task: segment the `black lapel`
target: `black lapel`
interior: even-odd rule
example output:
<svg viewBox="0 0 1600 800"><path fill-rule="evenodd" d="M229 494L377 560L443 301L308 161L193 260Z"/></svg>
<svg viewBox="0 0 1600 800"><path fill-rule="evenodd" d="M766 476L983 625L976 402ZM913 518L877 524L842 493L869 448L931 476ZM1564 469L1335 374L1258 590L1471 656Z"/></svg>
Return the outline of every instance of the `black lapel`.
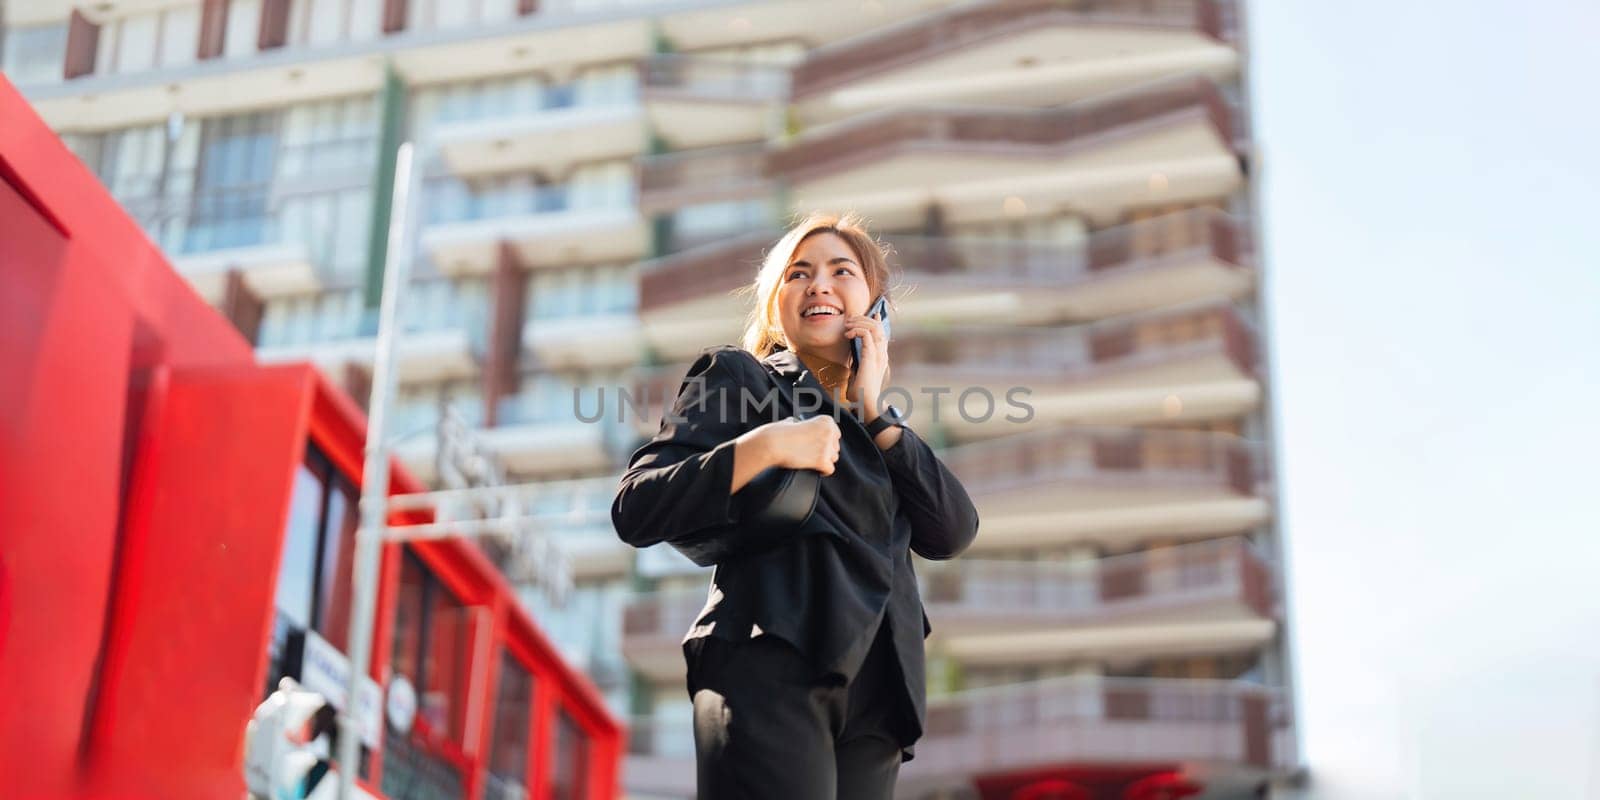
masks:
<svg viewBox="0 0 1600 800"><path fill-rule="evenodd" d="M803 363L794 352L786 349L780 349L760 360L772 381L773 385L781 394L792 409L798 409L798 404L794 389L807 377L811 378L810 383L820 387L820 383L810 376Z"/></svg>
<svg viewBox="0 0 1600 800"><path fill-rule="evenodd" d="M796 388L805 387L813 396L821 399L823 406L810 414L825 413L835 414L836 419L847 416L854 419L854 415L836 407L830 398L826 389L795 352L785 349L780 349L760 360L792 409L798 410L800 405L796 396Z"/></svg>

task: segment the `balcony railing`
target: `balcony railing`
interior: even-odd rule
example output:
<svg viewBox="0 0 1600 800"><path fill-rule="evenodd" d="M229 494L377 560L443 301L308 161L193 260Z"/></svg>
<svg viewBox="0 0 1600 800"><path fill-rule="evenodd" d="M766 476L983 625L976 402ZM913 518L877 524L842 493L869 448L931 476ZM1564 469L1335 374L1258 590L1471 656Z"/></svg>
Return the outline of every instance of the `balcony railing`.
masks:
<svg viewBox="0 0 1600 800"><path fill-rule="evenodd" d="M802 180L853 166L881 161L893 150L906 147L953 150L967 149L991 155L1005 154L1022 155L1053 151L1069 144L1136 129L1139 124L1190 111L1205 115L1222 141L1233 147L1237 129L1236 112L1211 82L1203 78L1185 77L1173 80L1165 80L1055 108L1036 110L981 109L891 109L882 113L868 113L803 135L788 147L770 154L767 172L794 180Z"/></svg>
<svg viewBox="0 0 1600 800"><path fill-rule="evenodd" d="M1054 289L1086 282L1118 270L1154 267L1193 255L1205 255L1225 264L1248 265L1249 245L1239 220L1212 208L1198 208L1096 231L1077 243L1028 240L891 235L883 238L891 247L890 264L911 282L934 281L951 289L965 284L988 290L1000 287ZM641 276L640 309L648 311L691 300L723 294L753 283L761 254L782 232L773 230L733 237L668 255L649 264Z"/></svg>
<svg viewBox="0 0 1600 800"><path fill-rule="evenodd" d="M700 100L710 102L739 102L760 103L780 101L788 95L790 69L777 65L755 63L741 60L682 54L657 54L639 62L640 84L647 97Z"/></svg>
<svg viewBox="0 0 1600 800"><path fill-rule="evenodd" d="M425 224L434 225L565 211L571 206L570 186L552 185L524 187L466 195L453 202L441 200L439 191L432 193L425 201L427 210Z"/></svg>
<svg viewBox="0 0 1600 800"><path fill-rule="evenodd" d="M945 620L957 624L963 618L989 625L1024 624L1080 624L1112 619L1110 615L1156 607L1169 608L1202 594L1227 593L1264 618L1274 617L1271 566L1247 539L1231 537L1078 562L961 559L954 562L932 564L922 572L922 595L937 630Z"/></svg>
<svg viewBox="0 0 1600 800"><path fill-rule="evenodd" d="M1219 354L1245 377L1255 374L1255 331L1239 309L1228 303L1214 303L1069 327L962 327L939 333L919 331L896 337L894 367L914 376L900 386L973 384L1026 380L1036 391L1050 387L1070 389L1073 384ZM628 377L627 388L644 422L652 428L675 397L688 366L687 362L638 369ZM641 293L670 291L670 283L648 271L641 276ZM721 268L753 275L756 267L729 259ZM707 286L717 286L718 273L707 272ZM695 296L706 295L707 287L695 288ZM1228 479L1243 481L1243 473ZM948 417L951 411L947 406L941 416ZM950 395L940 402L954 402Z"/></svg>
<svg viewBox="0 0 1600 800"><path fill-rule="evenodd" d="M753 284L762 254L775 238L775 234L764 231L753 233L695 247L661 258L644 265L639 277L640 311L648 311L691 300L727 293Z"/></svg>
<svg viewBox="0 0 1600 800"><path fill-rule="evenodd" d="M280 243L282 238L282 211L272 206L265 186L251 189L213 190L179 196L153 197L123 197L118 199L129 214L154 241L171 255L188 256L220 250Z"/></svg>
<svg viewBox="0 0 1600 800"><path fill-rule="evenodd" d="M1059 242L1016 239L892 236L884 237L892 246L891 265L899 265L909 280L935 279L944 284L968 282L977 287L1013 286L1060 288L1087 281L1113 270L1155 265L1200 252L1227 264L1244 265L1247 249L1239 220L1212 208L1197 208L1095 231L1079 242Z"/></svg>
<svg viewBox="0 0 1600 800"><path fill-rule="evenodd" d="M918 756L905 777L915 780L999 772L1066 761L1114 763L1184 761L1270 770L1289 766L1277 734L1288 728L1287 702L1280 690L1242 681L1084 677L1076 676L962 692L929 700L924 738L918 742Z"/></svg>
<svg viewBox="0 0 1600 800"><path fill-rule="evenodd" d="M941 453L941 458L972 493L1004 491L1021 486L1067 479L1084 482L1189 488L1214 487L1243 494L1254 494L1258 480L1257 447L1239 437L1227 434L1174 430L1136 429L1104 429L1072 427L1026 433L952 448Z"/></svg>
<svg viewBox="0 0 1600 800"><path fill-rule="evenodd" d="M1213 304L1208 307L1188 308L1074 327L985 329L981 335L921 335L904 337L897 342L896 364L916 370L944 371L951 368L976 378L986 375L1005 377L1024 375L1064 382L1109 374L1122 369L1134 369L1218 347L1243 372L1253 372L1255 364L1254 333L1237 308L1227 304Z"/></svg>
<svg viewBox="0 0 1600 800"><path fill-rule="evenodd" d="M637 107L637 99L633 94L636 87L627 84L608 96L586 96L573 83L545 87L537 101L509 105L501 98L490 96L478 98L478 102L443 106L430 123L436 137L443 139L466 135L484 138L497 138L505 135L501 125L526 119L538 119L556 112L596 112Z"/></svg>
<svg viewBox="0 0 1600 800"><path fill-rule="evenodd" d="M732 145L659 154L638 158L640 206L645 213L657 213L695 204L763 196L771 190L771 182L766 173L767 146L763 143Z"/></svg>
<svg viewBox="0 0 1600 800"><path fill-rule="evenodd" d="M1099 232L1090 238L1086 263L1087 269L1094 272L1110 270L1137 260L1184 251L1191 248L1207 248L1215 259L1227 263L1243 265L1249 252L1247 233L1240 221L1222 212L1204 208L1149 219Z"/></svg>
<svg viewBox="0 0 1600 800"><path fill-rule="evenodd" d="M1196 30L1217 39L1228 38L1221 0L1026 0L968 5L920 21L817 49L794 70L793 93L798 100L825 90L903 65L919 63L975 44L1056 25L1110 25L1171 30Z"/></svg>
<svg viewBox="0 0 1600 800"><path fill-rule="evenodd" d="M633 595L624 607L623 624L623 636L644 639L659 637L671 638L675 643L692 624L707 602L707 591L704 587Z"/></svg>
<svg viewBox="0 0 1600 800"><path fill-rule="evenodd" d="M1288 702L1281 690L1244 681L1073 676L962 692L929 700L924 735L917 743L917 757L903 772L904 783L967 782L979 775L1064 763L1201 762L1215 767L1272 770L1289 767L1290 749L1282 736L1289 728ZM655 780L692 783L694 752L692 720L684 717L644 716L630 718L629 755L652 760Z"/></svg>

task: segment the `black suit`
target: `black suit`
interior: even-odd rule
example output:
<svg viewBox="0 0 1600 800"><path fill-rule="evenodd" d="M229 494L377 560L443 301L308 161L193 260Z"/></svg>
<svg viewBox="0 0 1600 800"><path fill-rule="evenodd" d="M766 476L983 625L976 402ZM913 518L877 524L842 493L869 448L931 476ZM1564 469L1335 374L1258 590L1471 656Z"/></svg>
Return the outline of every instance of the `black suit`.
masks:
<svg viewBox="0 0 1600 800"><path fill-rule="evenodd" d="M849 681L860 667L883 621L887 620L913 719L903 727L902 759L909 760L925 719L924 639L932 631L919 598L910 552L932 559L951 559L966 549L977 535L978 514L966 491L923 439L907 426L895 446L880 451L858 419L828 403L827 392L793 352L781 350L760 361L739 347L723 345L700 352L657 436L634 452L611 511L620 538L638 548L666 541L702 563L716 562L708 604L684 639L692 693L697 640L709 636L737 643L762 632L786 641L808 658L816 679L835 673ZM799 532L775 538L741 523L738 505L730 495L736 437L762 424L795 415L797 399L836 417L841 427L840 455L833 474L823 478L815 511ZM761 407L760 402L774 394L777 402Z"/></svg>

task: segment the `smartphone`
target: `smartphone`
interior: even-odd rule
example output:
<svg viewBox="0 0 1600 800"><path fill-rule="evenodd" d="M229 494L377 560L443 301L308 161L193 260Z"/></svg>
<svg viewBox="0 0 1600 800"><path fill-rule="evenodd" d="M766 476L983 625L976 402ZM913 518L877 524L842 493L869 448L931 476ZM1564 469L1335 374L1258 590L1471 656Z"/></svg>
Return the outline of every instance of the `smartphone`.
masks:
<svg viewBox="0 0 1600 800"><path fill-rule="evenodd" d="M890 332L890 323L888 319L887 299L885 295L879 295L867 312L867 316L881 321L885 340L889 340ZM862 342L861 338L853 338L851 342L852 348L852 373L859 370Z"/></svg>

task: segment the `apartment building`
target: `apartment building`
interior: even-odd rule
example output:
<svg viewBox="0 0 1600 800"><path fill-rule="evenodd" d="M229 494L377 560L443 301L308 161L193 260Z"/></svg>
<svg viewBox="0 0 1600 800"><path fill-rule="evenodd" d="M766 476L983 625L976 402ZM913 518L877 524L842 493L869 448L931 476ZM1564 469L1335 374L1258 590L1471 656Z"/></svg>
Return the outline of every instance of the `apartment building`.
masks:
<svg viewBox="0 0 1600 800"><path fill-rule="evenodd" d="M408 246L416 259L399 352L398 448L418 476L437 480L435 425L448 404L549 522L572 562L577 589L561 608L533 590L523 596L536 618L634 723L623 784L632 798L693 796L693 749L678 641L705 601L707 574L665 546L637 552L618 542L605 515L618 474L699 348L737 339L755 263L793 212L854 208L893 246L901 291L892 352L897 384L912 390L912 424L938 447L980 505L980 539L961 560L917 564L931 621L929 730L900 777L904 797L1252 798L1299 765L1291 700L1254 232L1250 113L1242 82L1247 48L1235 0L843 0L750 2L667 0L128 0L95 4L33 3L6 11L5 72L192 281L271 360L313 360L365 396L397 143L417 142L421 189ZM600 386L649 398L648 414L587 424L574 418L574 390L591 413Z"/></svg>

